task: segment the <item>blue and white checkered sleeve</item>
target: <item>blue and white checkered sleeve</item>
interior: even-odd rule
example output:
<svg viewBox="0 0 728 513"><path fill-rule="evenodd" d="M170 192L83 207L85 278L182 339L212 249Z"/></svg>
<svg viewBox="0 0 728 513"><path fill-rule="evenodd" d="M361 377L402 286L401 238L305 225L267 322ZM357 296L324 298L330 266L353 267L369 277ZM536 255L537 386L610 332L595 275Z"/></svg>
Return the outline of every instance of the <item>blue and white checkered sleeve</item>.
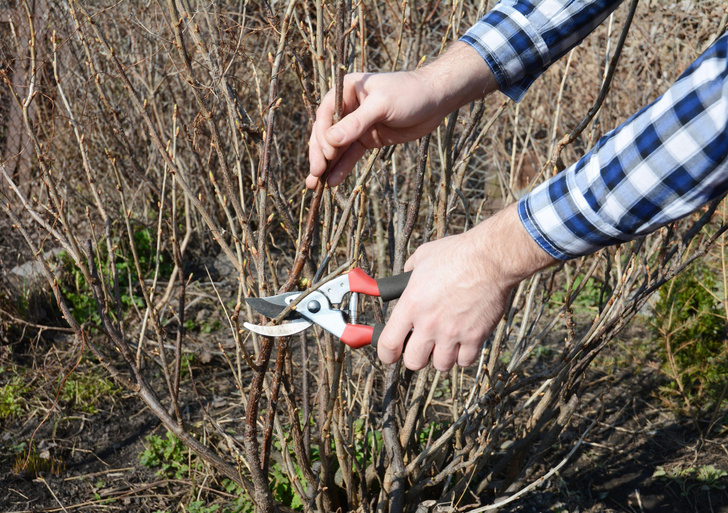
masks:
<svg viewBox="0 0 728 513"><path fill-rule="evenodd" d="M591 32L620 4L622 0L501 0L497 5L463 35L460 40L472 46L482 56L493 72L501 91L515 101L519 101L536 78L540 76L547 67L579 43Z"/></svg>
<svg viewBox="0 0 728 513"><path fill-rule="evenodd" d="M599 140L593 149L578 162L538 187L519 201L518 210L522 222L530 234L542 248L555 258L566 259L591 253L603 247L631 240L687 215L728 190L728 33L720 38L658 99Z"/></svg>

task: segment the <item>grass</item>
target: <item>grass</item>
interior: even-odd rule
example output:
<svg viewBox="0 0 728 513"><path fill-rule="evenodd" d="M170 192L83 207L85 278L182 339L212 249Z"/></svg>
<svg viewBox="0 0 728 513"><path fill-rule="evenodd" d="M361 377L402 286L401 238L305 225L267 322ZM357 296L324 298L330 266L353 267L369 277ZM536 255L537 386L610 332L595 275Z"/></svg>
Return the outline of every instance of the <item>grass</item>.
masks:
<svg viewBox="0 0 728 513"><path fill-rule="evenodd" d="M97 368L94 368L86 370L76 371L66 378L61 390L60 400L68 404L75 410L91 414L95 414L99 412L98 405L106 399L111 398L118 394L119 388L107 377L101 374Z"/></svg>
<svg viewBox="0 0 728 513"><path fill-rule="evenodd" d="M28 393L29 389L24 380L20 375L13 375L10 380L0 387L0 423L8 420L20 417L24 410L24 405L25 401L24 396ZM0 376L7 374L14 373L13 368L7 370L3 365L0 369Z"/></svg>
<svg viewBox="0 0 728 513"><path fill-rule="evenodd" d="M720 490L724 490L728 484L728 472L711 464L712 465L685 466L679 465L671 468L667 468L663 466L658 466L653 474L653 477L665 483L670 484L674 483L679 487L683 496L689 495L693 492L699 490L706 491L711 489Z"/></svg>
<svg viewBox="0 0 728 513"><path fill-rule="evenodd" d="M55 457L47 450L41 451L40 454L32 444L28 451L19 452L16 456L12 468L13 473L32 478L34 478L48 474L58 476L62 474L66 466L64 461Z"/></svg>

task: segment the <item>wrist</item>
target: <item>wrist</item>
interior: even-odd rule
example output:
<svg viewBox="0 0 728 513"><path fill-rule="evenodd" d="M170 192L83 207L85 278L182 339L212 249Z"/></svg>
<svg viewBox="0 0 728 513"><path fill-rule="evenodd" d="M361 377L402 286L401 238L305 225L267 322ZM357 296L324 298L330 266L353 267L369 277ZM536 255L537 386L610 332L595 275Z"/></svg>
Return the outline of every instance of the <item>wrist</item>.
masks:
<svg viewBox="0 0 728 513"><path fill-rule="evenodd" d="M517 210L517 204L512 204L499 212L471 230L474 237L478 255L483 255L483 265L489 266L503 281L507 286L514 286L524 279L547 267L559 262L543 250L533 239L520 221Z"/></svg>
<svg viewBox="0 0 728 513"><path fill-rule="evenodd" d="M466 43L457 41L446 52L427 65L414 71L430 89L432 96L438 99L443 111L449 113L466 104L486 96L498 88L498 83L489 66L476 50Z"/></svg>

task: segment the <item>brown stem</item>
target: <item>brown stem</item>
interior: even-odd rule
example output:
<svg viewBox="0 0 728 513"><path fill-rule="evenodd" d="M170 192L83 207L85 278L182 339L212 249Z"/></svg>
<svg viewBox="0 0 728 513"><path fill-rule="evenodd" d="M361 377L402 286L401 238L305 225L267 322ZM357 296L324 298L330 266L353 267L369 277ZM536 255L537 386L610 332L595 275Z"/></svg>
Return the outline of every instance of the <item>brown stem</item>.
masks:
<svg viewBox="0 0 728 513"><path fill-rule="evenodd" d="M419 212L420 203L424 184L424 178L427 166L427 160L429 144L431 136L429 134L420 140L418 155L415 186L411 196L407 211L407 217L403 229L396 239L395 248L395 258L393 268L393 273L397 274L402 272L406 255L407 246L416 223Z"/></svg>
<svg viewBox="0 0 728 513"><path fill-rule="evenodd" d="M619 40L609 65L607 73L604 80L597 99L592 107L587 114L572 132L564 137L557 145L551 157L551 163L555 164L560 161L560 156L564 147L572 143L583 131L589 123L599 111L610 89L613 77L636 10L639 0L632 0L628 14Z"/></svg>
<svg viewBox="0 0 728 513"><path fill-rule="evenodd" d="M273 347L273 340L265 336L262 340L260 355L256 364L257 368L252 380L248 397L244 434L244 444L255 492L254 497L258 510L268 513L273 512L273 498L268 485L268 481L265 470L260 465L260 453L257 435L258 410L266 371Z"/></svg>
<svg viewBox="0 0 728 513"><path fill-rule="evenodd" d="M268 468L272 439L273 426L277 408L286 355L288 351L289 337L282 337L277 340L277 353L273 381L269 386L270 392L270 397L266 414L264 430L263 447L261 458L261 468L265 470Z"/></svg>
<svg viewBox="0 0 728 513"><path fill-rule="evenodd" d="M382 436L389 460L389 466L388 470L389 482L385 481L385 487L389 501L389 513L401 513L404 509L405 502L406 472L404 463L402 447L399 441L397 422L396 404L399 399L399 380L400 364L396 363L387 367L385 381L385 393L383 403L383 417Z"/></svg>

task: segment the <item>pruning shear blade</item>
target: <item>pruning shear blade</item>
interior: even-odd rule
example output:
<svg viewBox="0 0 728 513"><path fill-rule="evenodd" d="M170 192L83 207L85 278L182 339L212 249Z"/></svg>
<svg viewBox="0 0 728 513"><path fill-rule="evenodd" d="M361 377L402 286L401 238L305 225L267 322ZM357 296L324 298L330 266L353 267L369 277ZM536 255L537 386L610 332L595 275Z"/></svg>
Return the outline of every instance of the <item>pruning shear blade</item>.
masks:
<svg viewBox="0 0 728 513"><path fill-rule="evenodd" d="M291 320L285 324L273 326L258 325L246 322L243 324L246 329L263 336L274 337L280 337L293 335L305 330L311 326L314 323L302 318Z"/></svg>

